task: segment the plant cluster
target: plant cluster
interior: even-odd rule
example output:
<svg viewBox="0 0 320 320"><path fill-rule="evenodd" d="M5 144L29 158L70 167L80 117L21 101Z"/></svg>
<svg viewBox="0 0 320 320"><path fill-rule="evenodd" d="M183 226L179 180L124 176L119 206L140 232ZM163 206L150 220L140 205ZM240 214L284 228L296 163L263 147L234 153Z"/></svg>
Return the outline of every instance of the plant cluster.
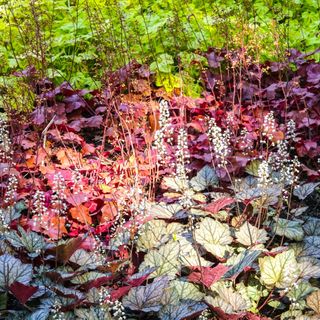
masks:
<svg viewBox="0 0 320 320"><path fill-rule="evenodd" d="M1 117L0 138L0 225L1 231L0 254L0 313L7 319L159 319L164 320L203 319L318 319L320 301L319 164L319 64L297 51L289 51L287 62L253 63L244 51L210 50L203 54L209 66L201 72L203 90L202 97L196 99L181 94L169 96L146 65L133 61L102 79L104 86L101 90L74 89L66 82L56 86L32 66L15 76L29 84L36 98L33 112L26 121L16 109L4 106L8 117Z"/></svg>

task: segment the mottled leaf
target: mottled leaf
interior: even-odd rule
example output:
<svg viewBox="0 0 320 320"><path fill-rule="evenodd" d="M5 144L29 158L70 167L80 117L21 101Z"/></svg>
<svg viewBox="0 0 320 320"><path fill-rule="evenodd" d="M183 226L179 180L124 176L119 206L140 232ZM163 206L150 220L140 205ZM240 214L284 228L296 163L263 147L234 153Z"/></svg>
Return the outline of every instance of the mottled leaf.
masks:
<svg viewBox="0 0 320 320"><path fill-rule="evenodd" d="M303 226L303 229L306 236L320 236L320 219L313 217L308 217L306 221Z"/></svg>
<svg viewBox="0 0 320 320"><path fill-rule="evenodd" d="M161 309L161 300L166 288L168 287L169 281L169 277L161 277L156 279L153 283L138 287L133 288L129 291L128 295L124 297L122 302L125 307L134 310L149 312L153 311L156 312Z"/></svg>
<svg viewBox="0 0 320 320"><path fill-rule="evenodd" d="M18 226L18 228L20 235L15 231L11 231L11 232L5 234L5 237L8 242L13 246L17 248L24 248L29 252L29 256L35 257L39 255L42 249L44 249L46 244L44 238L36 233L31 231L26 232L22 227Z"/></svg>
<svg viewBox="0 0 320 320"><path fill-rule="evenodd" d="M227 287L223 284L218 284L211 289L216 292L217 296L214 297L208 296L205 299L206 302L214 307L218 307L226 313L231 314L237 313L248 310L251 306L250 300L245 298L231 287Z"/></svg>
<svg viewBox="0 0 320 320"><path fill-rule="evenodd" d="M238 229L240 230L235 232L235 233L237 241L246 246L250 246L254 244L260 243L264 243L268 240L268 236L266 231L264 229L260 229L254 226L247 222L246 222Z"/></svg>
<svg viewBox="0 0 320 320"><path fill-rule="evenodd" d="M320 183L319 182L317 183L306 183L302 185L297 186L294 190L293 194L301 200L304 200L307 196L311 194Z"/></svg>
<svg viewBox="0 0 320 320"><path fill-rule="evenodd" d="M261 250L245 250L236 255L235 254L232 256L227 260L226 264L229 268L229 270L224 276L224 278L234 278L246 268L251 267L252 265L262 252Z"/></svg>
<svg viewBox="0 0 320 320"><path fill-rule="evenodd" d="M152 277L166 275L172 277L179 271L180 267L180 263L178 259L179 258L180 248L179 242L174 241L166 244L162 246L158 249L151 250L145 255L144 260L140 266L139 270L142 271L149 267L154 267L157 269L149 276Z"/></svg>
<svg viewBox="0 0 320 320"><path fill-rule="evenodd" d="M291 248L290 250L277 254L275 257L269 256L263 258L259 258L259 263L261 275L261 282L268 287L286 288L293 284L297 280L299 273L298 264L295 257L294 251Z"/></svg>
<svg viewBox="0 0 320 320"><path fill-rule="evenodd" d="M137 243L137 249L141 251L146 251L152 248L157 247L166 239L168 239L167 231L166 226L167 225L165 221L161 220L151 220L142 226L140 230L140 234Z"/></svg>
<svg viewBox="0 0 320 320"><path fill-rule="evenodd" d="M275 218L275 222L273 225L273 230L277 235L286 237L293 240L299 241L303 239L304 233L302 227L302 223L301 221L293 220L289 220L281 218Z"/></svg>
<svg viewBox="0 0 320 320"><path fill-rule="evenodd" d="M202 191L208 188L208 187L215 186L218 182L218 177L214 169L210 166L206 165L198 172L196 176L192 178L190 182L192 187L195 191Z"/></svg>
<svg viewBox="0 0 320 320"><path fill-rule="evenodd" d="M308 296L306 300L308 307L309 307L313 310L318 314L320 314L320 291L319 289L313 292Z"/></svg>
<svg viewBox="0 0 320 320"><path fill-rule="evenodd" d="M195 315L196 314L200 313L207 308L206 304L200 302L190 301L186 300L181 302L177 305L170 304L161 309L159 316L161 320L182 320L190 317Z"/></svg>
<svg viewBox="0 0 320 320"><path fill-rule="evenodd" d="M27 286L31 280L32 276L32 266L28 264L24 264L19 260L8 254L3 254L5 255L0 256L0 291L4 291L8 290L11 285L16 281L21 283Z"/></svg>
<svg viewBox="0 0 320 320"><path fill-rule="evenodd" d="M221 223L210 218L204 218L200 223L198 228L195 231L195 240L199 243L204 246L207 251L219 257L225 257L226 253L231 251L231 248L227 245L232 242L232 238L230 234L230 230L228 225Z"/></svg>

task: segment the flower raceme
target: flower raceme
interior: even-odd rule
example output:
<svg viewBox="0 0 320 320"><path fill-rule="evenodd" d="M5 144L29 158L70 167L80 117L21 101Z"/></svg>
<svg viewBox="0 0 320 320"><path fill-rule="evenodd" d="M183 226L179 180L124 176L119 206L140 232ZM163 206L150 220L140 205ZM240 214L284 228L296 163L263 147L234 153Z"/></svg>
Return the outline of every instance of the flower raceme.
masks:
<svg viewBox="0 0 320 320"><path fill-rule="evenodd" d="M208 129L207 134L212 145L213 149L215 153L216 159L218 162L218 166L225 166L227 163L226 157L227 157L230 151L230 132L227 128L223 133L221 128L216 124L215 119L211 118L208 123Z"/></svg>

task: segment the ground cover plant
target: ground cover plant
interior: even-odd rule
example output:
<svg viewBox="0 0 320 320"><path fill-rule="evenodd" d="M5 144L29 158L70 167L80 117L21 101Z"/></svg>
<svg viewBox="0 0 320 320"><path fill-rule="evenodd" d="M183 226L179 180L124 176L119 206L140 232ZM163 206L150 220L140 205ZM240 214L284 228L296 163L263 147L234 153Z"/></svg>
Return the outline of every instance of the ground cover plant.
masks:
<svg viewBox="0 0 320 320"><path fill-rule="evenodd" d="M157 81L157 75L146 65L133 61L116 71L106 73L102 79L103 86L100 90L74 89L66 82L56 85L32 66L14 75L21 88L28 87L28 94L18 96L21 100L3 94L0 133L1 224L0 261L0 315L5 319L308 319L319 319L320 278L319 155L319 85L319 64L297 50L289 50L285 62L255 63L244 49L232 51L212 48L200 55L206 59L208 67L200 71L202 98L184 96L180 88L175 88L174 94L168 94ZM21 104L30 105L31 113L23 113L16 106Z"/></svg>

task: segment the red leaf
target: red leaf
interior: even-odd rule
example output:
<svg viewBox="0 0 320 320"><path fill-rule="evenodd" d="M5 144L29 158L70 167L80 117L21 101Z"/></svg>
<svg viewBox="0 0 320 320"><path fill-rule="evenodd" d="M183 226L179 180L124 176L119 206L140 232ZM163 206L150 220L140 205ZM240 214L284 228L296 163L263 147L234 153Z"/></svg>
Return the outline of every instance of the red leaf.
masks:
<svg viewBox="0 0 320 320"><path fill-rule="evenodd" d="M25 285L19 282L16 281L10 285L10 290L14 296L18 299L21 304L25 304L34 293L37 292L38 288L39 287L34 287Z"/></svg>
<svg viewBox="0 0 320 320"><path fill-rule="evenodd" d="M228 267L221 264L220 264L213 268L209 267L201 267L200 272L196 271L192 272L188 277L189 281L197 283L201 283L205 285L205 286L209 288L213 284L219 280L221 279L221 278L229 269Z"/></svg>
<svg viewBox="0 0 320 320"><path fill-rule="evenodd" d="M75 238L69 241L65 244L60 245L55 248L51 249L52 253L56 255L57 260L63 263L66 263L72 255L81 245L84 240L84 237L77 237L79 238Z"/></svg>
<svg viewBox="0 0 320 320"><path fill-rule="evenodd" d="M111 294L111 300L114 301L120 299L120 298L128 293L132 287L133 286L125 286L121 287L117 289L112 291Z"/></svg>
<svg viewBox="0 0 320 320"><path fill-rule="evenodd" d="M152 272L151 272L147 274L146 274L141 277L134 279L130 279L127 281L129 285L133 286L131 287L136 287L142 285L142 284L149 276Z"/></svg>
<svg viewBox="0 0 320 320"><path fill-rule="evenodd" d="M109 283L110 283L113 278L113 276L105 276L91 281L86 284L85 284L82 286L83 290L87 291L91 289L92 288L97 288Z"/></svg>
<svg viewBox="0 0 320 320"><path fill-rule="evenodd" d="M84 202L86 202L88 199L88 194L81 192L82 193L73 194L67 197L66 200L68 203L75 207L78 206Z"/></svg>
<svg viewBox="0 0 320 320"><path fill-rule="evenodd" d="M84 205L80 205L70 209L71 217L80 223L91 225L92 223L92 219L89 213L89 209L85 206Z"/></svg>
<svg viewBox="0 0 320 320"><path fill-rule="evenodd" d="M236 201L232 198L226 197L222 198L221 198L209 204L205 207L205 211L206 210L214 214L218 213L220 210L231 204L235 202Z"/></svg>

